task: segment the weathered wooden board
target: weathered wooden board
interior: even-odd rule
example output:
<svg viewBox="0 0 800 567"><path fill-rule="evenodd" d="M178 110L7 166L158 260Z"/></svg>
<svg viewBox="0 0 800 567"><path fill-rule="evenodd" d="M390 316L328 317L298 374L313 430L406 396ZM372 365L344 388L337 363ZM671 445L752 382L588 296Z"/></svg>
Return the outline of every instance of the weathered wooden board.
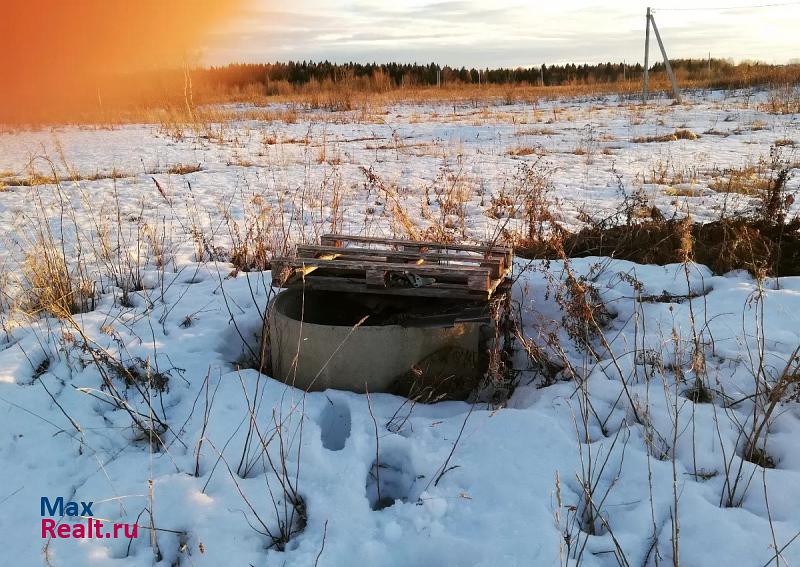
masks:
<svg viewBox="0 0 800 567"><path fill-rule="evenodd" d="M385 261L389 263L429 263L457 266L463 264L470 264L490 268L491 278L498 278L505 274L506 267L505 256L487 258L476 254L437 252L402 251L359 247L342 247L314 245L302 245L297 248L298 256L302 258L312 258L372 261Z"/></svg>
<svg viewBox="0 0 800 567"><path fill-rule="evenodd" d="M343 243L350 242L399 247L405 250L414 251L445 250L482 253L487 257L504 256L507 265L511 265L513 254L513 248L498 246L489 247L478 245L453 244L425 241L414 241L399 239L391 239L339 234L326 234L321 237L321 245L340 247Z"/></svg>
<svg viewBox="0 0 800 567"><path fill-rule="evenodd" d="M297 248L297 258L279 257L272 260L273 285L345 292L467 299L488 301L494 292L506 282L511 270L512 250L505 247L482 247L475 245L458 245L333 234L322 236L322 245L302 245ZM355 242L356 246L344 246L349 242Z"/></svg>

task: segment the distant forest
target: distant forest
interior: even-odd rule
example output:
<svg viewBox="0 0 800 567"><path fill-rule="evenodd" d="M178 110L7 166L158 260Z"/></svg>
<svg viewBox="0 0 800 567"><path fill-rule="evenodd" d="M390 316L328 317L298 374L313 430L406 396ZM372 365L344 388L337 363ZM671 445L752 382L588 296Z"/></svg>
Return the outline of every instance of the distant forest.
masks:
<svg viewBox="0 0 800 567"><path fill-rule="evenodd" d="M334 83L368 79L375 86L382 86L387 89L444 84L524 84L549 86L608 83L642 78L643 65L618 63L547 65L528 67L485 69L441 67L434 63L424 64L378 63L343 63L302 61L290 63L236 64L192 70L193 78L199 82L220 87L243 87L262 84L269 95L270 83L280 83L301 86L310 83ZM740 75L743 66L761 69L773 67L758 63L746 63L735 65L727 59L679 59L671 61L673 68L681 78L696 80L727 76L735 72ZM663 71L663 62L650 67L653 72Z"/></svg>

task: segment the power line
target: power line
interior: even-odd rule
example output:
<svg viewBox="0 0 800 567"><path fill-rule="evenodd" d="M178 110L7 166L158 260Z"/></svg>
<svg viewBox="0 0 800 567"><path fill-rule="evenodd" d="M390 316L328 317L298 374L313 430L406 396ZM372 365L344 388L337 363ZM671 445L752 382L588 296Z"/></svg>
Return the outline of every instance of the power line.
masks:
<svg viewBox="0 0 800 567"><path fill-rule="evenodd" d="M778 7L796 6L800 6L800 1L792 1L794 2L773 3L753 5L732 6L712 7L682 8L652 8L652 12L681 11L738 11L754 9L758 9Z"/></svg>

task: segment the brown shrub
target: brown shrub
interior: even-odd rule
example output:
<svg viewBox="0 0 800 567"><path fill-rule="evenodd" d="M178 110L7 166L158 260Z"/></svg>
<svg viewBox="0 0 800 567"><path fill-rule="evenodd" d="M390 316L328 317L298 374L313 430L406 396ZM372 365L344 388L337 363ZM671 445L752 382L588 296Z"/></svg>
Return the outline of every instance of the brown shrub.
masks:
<svg viewBox="0 0 800 567"><path fill-rule="evenodd" d="M762 220L740 218L721 220L705 224L693 223L687 219L652 220L629 226L616 226L608 228L588 227L577 233L567 233L563 238L563 252L569 257L606 256L646 264L660 264L679 263L688 258L707 266L716 273L724 273L736 269L745 269L756 275L788 276L800 274L800 218L781 225ZM514 251L521 257L558 259L562 255L550 242L541 240L519 246Z"/></svg>

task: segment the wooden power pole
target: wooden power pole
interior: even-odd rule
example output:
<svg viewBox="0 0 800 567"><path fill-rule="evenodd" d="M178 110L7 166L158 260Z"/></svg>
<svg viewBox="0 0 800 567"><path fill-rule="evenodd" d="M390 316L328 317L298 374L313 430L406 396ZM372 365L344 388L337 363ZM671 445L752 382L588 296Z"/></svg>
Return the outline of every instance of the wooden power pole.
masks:
<svg viewBox="0 0 800 567"><path fill-rule="evenodd" d="M646 17L647 23L645 43L645 63L643 87L643 97L645 104L648 99L648 83L649 75L648 71L649 59L649 33L651 25L660 49L668 77L670 80L674 97L677 102L681 102L681 98L680 91L662 40L650 8L647 8L647 12Z"/></svg>
<svg viewBox="0 0 800 567"><path fill-rule="evenodd" d="M646 24L645 47L644 65L643 86L643 102L647 103L648 99L649 79L649 50L650 28L651 9L648 6L646 14Z"/></svg>

